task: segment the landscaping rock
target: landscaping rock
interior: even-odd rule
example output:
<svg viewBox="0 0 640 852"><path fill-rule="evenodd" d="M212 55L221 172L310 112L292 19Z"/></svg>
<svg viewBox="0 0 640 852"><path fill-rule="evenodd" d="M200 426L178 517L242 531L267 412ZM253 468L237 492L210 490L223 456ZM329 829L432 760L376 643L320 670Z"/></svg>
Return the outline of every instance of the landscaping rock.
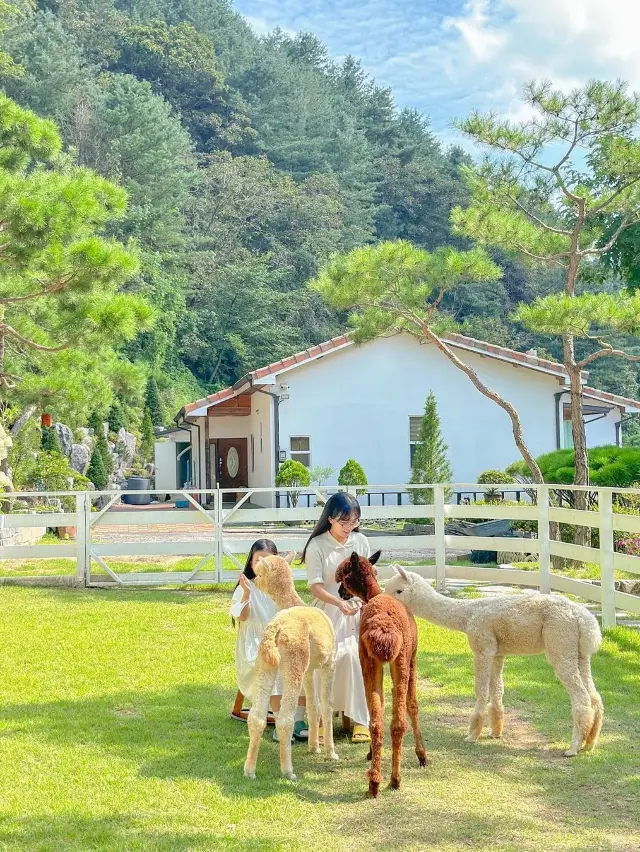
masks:
<svg viewBox="0 0 640 852"><path fill-rule="evenodd" d="M73 434L70 428L64 424L60 423L55 423L54 425L61 448L65 456L70 457L72 451L73 441Z"/></svg>
<svg viewBox="0 0 640 852"><path fill-rule="evenodd" d="M118 432L117 436L119 442L122 442L126 447L126 459L123 459L125 468L132 463L135 455L137 443L136 437L122 427Z"/></svg>
<svg viewBox="0 0 640 852"><path fill-rule="evenodd" d="M615 582L615 586L618 591L629 594L640 595L640 581L632 580L620 580Z"/></svg>
<svg viewBox="0 0 640 852"><path fill-rule="evenodd" d="M86 475L90 460L90 450L84 443L80 444L73 443L70 455L70 466L82 475Z"/></svg>

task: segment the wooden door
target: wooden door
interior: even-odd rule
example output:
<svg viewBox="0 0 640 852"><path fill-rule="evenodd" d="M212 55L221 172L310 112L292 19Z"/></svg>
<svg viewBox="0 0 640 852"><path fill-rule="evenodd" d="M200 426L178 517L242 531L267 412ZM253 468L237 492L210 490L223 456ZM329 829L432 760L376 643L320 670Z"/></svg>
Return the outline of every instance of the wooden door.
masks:
<svg viewBox="0 0 640 852"><path fill-rule="evenodd" d="M218 481L221 489L248 488L248 451L246 438L235 438L233 439L217 439Z"/></svg>

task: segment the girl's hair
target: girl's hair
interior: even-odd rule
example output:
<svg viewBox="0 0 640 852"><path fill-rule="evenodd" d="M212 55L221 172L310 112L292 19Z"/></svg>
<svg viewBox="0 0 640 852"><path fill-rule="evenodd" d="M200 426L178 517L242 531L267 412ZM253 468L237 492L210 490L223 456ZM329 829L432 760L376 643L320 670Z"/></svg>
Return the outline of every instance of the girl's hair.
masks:
<svg viewBox="0 0 640 852"><path fill-rule="evenodd" d="M330 528L329 518L341 520L346 520L354 515L360 520L361 510L358 501L351 494L344 492L339 492L332 495L326 503L322 514L308 540L303 551L300 562L304 562L308 546L313 539L327 532ZM354 531L358 531L357 526Z"/></svg>
<svg viewBox="0 0 640 852"><path fill-rule="evenodd" d="M278 555L278 550L276 545L272 540L266 539L259 539L253 543L249 551L245 565L242 573L250 580L254 580L256 576L252 566L253 558L256 552L267 552L273 555ZM235 620L232 616L232 623L235 628ZM239 585L239 581L234 589L234 593Z"/></svg>

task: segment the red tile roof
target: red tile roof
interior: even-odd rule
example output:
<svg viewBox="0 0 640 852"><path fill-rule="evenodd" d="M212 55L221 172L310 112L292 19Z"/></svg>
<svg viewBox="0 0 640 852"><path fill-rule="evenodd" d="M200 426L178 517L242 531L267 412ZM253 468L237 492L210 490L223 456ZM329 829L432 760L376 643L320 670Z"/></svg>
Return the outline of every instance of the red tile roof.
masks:
<svg viewBox="0 0 640 852"><path fill-rule="evenodd" d="M184 415L205 406L210 407L233 397L263 379L295 367L354 343L348 333L314 346L288 357L246 374L232 386L186 405L179 414ZM443 340L452 345L514 364L563 377L568 376L563 364L505 347L480 341L460 334L453 333L443 336ZM583 391L589 396L623 406L640 408L640 402L585 386ZM582 371L583 382L588 378L588 371Z"/></svg>

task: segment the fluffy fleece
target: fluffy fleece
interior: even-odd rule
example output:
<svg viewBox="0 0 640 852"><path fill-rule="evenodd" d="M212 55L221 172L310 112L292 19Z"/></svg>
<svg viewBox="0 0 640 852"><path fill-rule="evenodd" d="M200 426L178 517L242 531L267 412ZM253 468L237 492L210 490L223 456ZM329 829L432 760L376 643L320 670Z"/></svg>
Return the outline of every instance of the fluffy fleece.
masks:
<svg viewBox="0 0 640 852"><path fill-rule="evenodd" d="M573 729L571 745L564 755L575 757L583 746L588 750L595 747L603 719L603 704L592 679L591 657L601 646L601 633L597 620L585 607L561 596L531 593L501 596L457 602L440 594L424 579L399 567L394 567L396 574L386 585L385 592L403 602L414 614L438 625L466 633L474 657L476 705L471 718L467 741L475 742L482 732L484 715L488 701L491 732L492 737L501 737L504 721L503 696L503 664L505 655L532 655L544 653L571 698Z"/></svg>
<svg viewBox="0 0 640 852"><path fill-rule="evenodd" d="M305 691L309 724L309 751L320 753L317 705L313 675L316 668L320 675L320 702L324 728L325 754L329 759L338 760L334 748L332 722L332 695L337 645L333 626L329 618L320 610L307 607L295 591L290 566L294 553L286 557L272 556L259 560L255 567L255 586L271 597L282 611L266 627L259 648L255 672L254 702L248 716L250 743L244 767L244 776L254 779L261 739L266 723L269 702L278 669L282 674L283 694L276 724L280 748L280 763L282 775L293 781L297 780L292 767L291 738L294 723L294 715L302 685Z"/></svg>
<svg viewBox="0 0 640 852"><path fill-rule="evenodd" d="M419 727L419 715L416 688L417 629L414 617L402 603L382 593L377 581L374 565L380 555L379 551L368 560L354 552L336 571L336 581L341 584L340 595L344 597L343 589L366 602L361 614L359 641L359 653L370 719L371 747L369 757L372 761L369 773L369 796L376 798L382 778L381 767L384 726L384 697L383 678L384 664L389 663L393 682L391 735L392 747L391 788L400 787L401 773L402 744L407 729L406 712L410 715L415 741L415 750L422 768L428 762Z"/></svg>

